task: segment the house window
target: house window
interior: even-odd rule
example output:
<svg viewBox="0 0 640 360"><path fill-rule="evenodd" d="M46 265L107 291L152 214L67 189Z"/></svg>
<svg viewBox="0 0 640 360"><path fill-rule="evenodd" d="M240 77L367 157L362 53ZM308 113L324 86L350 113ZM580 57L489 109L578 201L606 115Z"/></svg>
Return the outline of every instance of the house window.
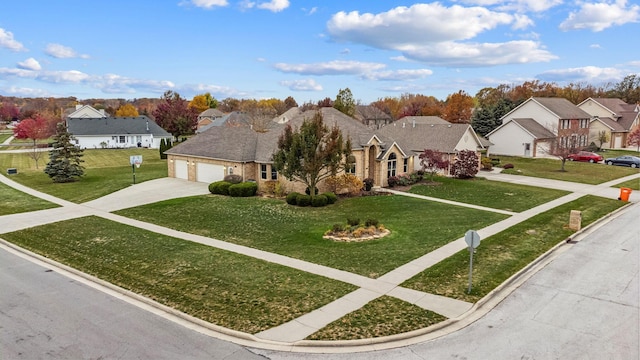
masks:
<svg viewBox="0 0 640 360"><path fill-rule="evenodd" d="M561 129L569 129L570 127L570 120L566 119L562 119L564 120L561 120Z"/></svg>
<svg viewBox="0 0 640 360"><path fill-rule="evenodd" d="M387 163L388 167L387 178L391 177L396 175L397 158L395 153L391 153L388 159Z"/></svg>
<svg viewBox="0 0 640 360"><path fill-rule="evenodd" d="M119 136L118 138L118 142L121 143L126 143L126 136Z"/></svg>
<svg viewBox="0 0 640 360"><path fill-rule="evenodd" d="M351 155L349 158L349 165L345 167L345 173L350 174L355 174L356 166L356 160L355 156Z"/></svg>
<svg viewBox="0 0 640 360"><path fill-rule="evenodd" d="M267 166L266 164L262 164L260 165L261 169L261 179L267 179Z"/></svg>
<svg viewBox="0 0 640 360"><path fill-rule="evenodd" d="M589 126L589 120L587 119L581 119L580 122L580 128L588 128Z"/></svg>
<svg viewBox="0 0 640 360"><path fill-rule="evenodd" d="M406 173L409 171L408 168L408 160L409 160L408 158L404 158L403 165L403 172Z"/></svg>
<svg viewBox="0 0 640 360"><path fill-rule="evenodd" d="M271 180L277 180L278 178L277 171L273 165L271 167Z"/></svg>

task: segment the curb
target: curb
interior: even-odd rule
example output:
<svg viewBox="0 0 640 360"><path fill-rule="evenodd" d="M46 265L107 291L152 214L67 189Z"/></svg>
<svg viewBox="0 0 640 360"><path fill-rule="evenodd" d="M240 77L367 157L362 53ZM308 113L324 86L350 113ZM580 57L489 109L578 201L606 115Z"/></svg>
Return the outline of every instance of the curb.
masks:
<svg viewBox="0 0 640 360"><path fill-rule="evenodd" d="M52 266L57 273L80 280L83 284L97 289L129 303L164 317L200 333L244 346L268 350L305 353L350 353L390 349L410 345L444 336L468 326L485 315L525 282L552 261L563 252L569 249L568 245L576 244L575 239L587 234L610 221L620 213L628 210L635 203L629 203L590 224L560 242L513 275L477 302L466 312L456 318L452 318L428 327L404 333L375 338L348 340L305 340L289 343L261 339L253 335L219 326L197 318L138 294L18 246L0 238L0 246L26 259L35 260L40 266Z"/></svg>

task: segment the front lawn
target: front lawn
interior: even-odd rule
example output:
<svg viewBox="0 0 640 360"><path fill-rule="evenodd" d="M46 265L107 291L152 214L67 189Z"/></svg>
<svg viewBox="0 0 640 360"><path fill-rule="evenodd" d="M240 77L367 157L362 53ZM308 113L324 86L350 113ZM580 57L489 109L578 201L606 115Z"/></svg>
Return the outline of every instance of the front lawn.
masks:
<svg viewBox="0 0 640 360"><path fill-rule="evenodd" d="M473 285L471 293L467 295L469 263L469 252L465 249L435 265L402 284L402 286L417 290L458 299L469 302L476 302L535 259L575 232L568 228L570 210L582 210L582 227L586 226L609 213L625 205L623 202L591 196L585 196L545 212L481 241L474 255L473 274Z"/></svg>
<svg viewBox="0 0 640 360"><path fill-rule="evenodd" d="M85 174L80 180L70 183L54 183L43 171L48 161L48 152L43 153L39 163L39 168L35 169L35 162L25 153L0 153L0 169L5 172L7 168L17 168L19 173L10 178L24 185L48 194L73 202L80 203L92 200L129 186L133 183L132 167L129 163L129 156L134 155L143 155L143 163L140 168L136 168L136 183L167 176L167 169L166 160L159 159L159 153L157 149L149 149L133 148L131 149L105 149L85 150L83 158L85 170Z"/></svg>
<svg viewBox="0 0 640 360"><path fill-rule="evenodd" d="M606 182L632 174L638 173L638 169L616 166L607 166L601 163L595 164L580 162L565 161L565 172L561 172L561 162L557 159L539 159L516 157L500 156L500 166L507 164L514 164L514 169L504 169L501 173L537 177L590 184L594 185ZM608 157L608 155L602 155Z"/></svg>
<svg viewBox="0 0 640 360"><path fill-rule="evenodd" d="M2 206L0 206L0 216L5 215L40 210L57 207L58 205L36 197L32 196L10 187L0 182L0 199L2 199Z"/></svg>
<svg viewBox="0 0 640 360"><path fill-rule="evenodd" d="M198 318L228 328L249 333L256 333L289 321L324 305L355 290L354 286L275 264L191 242L165 236L96 217L85 217L32 228L16 232L3 234L3 238L22 247L174 308Z"/></svg>
<svg viewBox="0 0 640 360"><path fill-rule="evenodd" d="M629 180L628 181L617 184L611 187L620 188L625 187L630 188L633 190L640 190L640 178L635 179Z"/></svg>
<svg viewBox="0 0 640 360"><path fill-rule="evenodd" d="M489 181L480 177L464 180L445 177L436 177L434 180L435 184L422 184L413 186L409 192L421 195L472 204L509 211L520 212L537 206L568 194L568 192L559 190L541 188L523 185Z"/></svg>
<svg viewBox="0 0 640 360"><path fill-rule="evenodd" d="M479 229L506 218L505 215L400 196L373 196L343 199L332 205L320 208L288 206L284 201L264 198L234 198L215 195L175 199L119 211L117 214L183 231L280 254L375 278L407 262L461 237L470 229ZM392 233L381 239L364 242L345 243L322 239L323 234L335 224L345 224L347 217L358 218L363 222L369 219L376 219Z"/></svg>

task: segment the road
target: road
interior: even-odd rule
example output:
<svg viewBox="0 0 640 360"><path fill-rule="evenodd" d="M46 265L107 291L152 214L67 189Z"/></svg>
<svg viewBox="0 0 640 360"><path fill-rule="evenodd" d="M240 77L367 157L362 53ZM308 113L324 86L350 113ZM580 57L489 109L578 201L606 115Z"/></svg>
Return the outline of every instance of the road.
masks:
<svg viewBox="0 0 640 360"><path fill-rule="evenodd" d="M436 339L405 347L366 353L334 354L308 354L252 349L210 337L104 293L0 248L0 359L266 359L405 359L409 360L440 359L639 359L640 295L640 231L636 223L640 217L640 203L635 205L568 247L489 313L465 328Z"/></svg>

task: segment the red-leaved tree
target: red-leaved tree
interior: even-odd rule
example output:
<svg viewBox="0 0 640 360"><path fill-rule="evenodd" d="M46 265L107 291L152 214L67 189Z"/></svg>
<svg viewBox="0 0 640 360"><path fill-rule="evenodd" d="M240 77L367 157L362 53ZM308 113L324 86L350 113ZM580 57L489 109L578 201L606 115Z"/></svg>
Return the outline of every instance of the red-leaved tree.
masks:
<svg viewBox="0 0 640 360"><path fill-rule="evenodd" d="M33 141L33 146L32 151L29 152L29 156L36 162L36 168L38 168L38 161L42 154L42 152L37 149L37 141L49 138L54 133L53 128L57 122L55 120L47 119L39 115L36 115L31 118L27 118L20 121L13 130L15 138L20 139L29 139Z"/></svg>
<svg viewBox="0 0 640 360"><path fill-rule="evenodd" d="M640 152L640 126L637 126L628 136L627 141L627 145L630 146L637 146L638 151Z"/></svg>
<svg viewBox="0 0 640 360"><path fill-rule="evenodd" d="M436 150L426 149L419 156L421 166L424 171L430 173L430 179L432 182L436 174L449 168L450 162L445 159L445 155L441 152Z"/></svg>
<svg viewBox="0 0 640 360"><path fill-rule="evenodd" d="M479 162L478 157L476 152L471 150L462 150L457 154L456 159L452 165L451 172L455 177L464 179L465 178L473 178L478 173L479 169Z"/></svg>
<svg viewBox="0 0 640 360"><path fill-rule="evenodd" d="M181 135L189 135L195 132L197 125L197 118L199 114L197 109L188 106L189 102L181 97L178 93L171 91L166 91L163 95L162 100L152 114L157 124L171 134L178 140Z"/></svg>

